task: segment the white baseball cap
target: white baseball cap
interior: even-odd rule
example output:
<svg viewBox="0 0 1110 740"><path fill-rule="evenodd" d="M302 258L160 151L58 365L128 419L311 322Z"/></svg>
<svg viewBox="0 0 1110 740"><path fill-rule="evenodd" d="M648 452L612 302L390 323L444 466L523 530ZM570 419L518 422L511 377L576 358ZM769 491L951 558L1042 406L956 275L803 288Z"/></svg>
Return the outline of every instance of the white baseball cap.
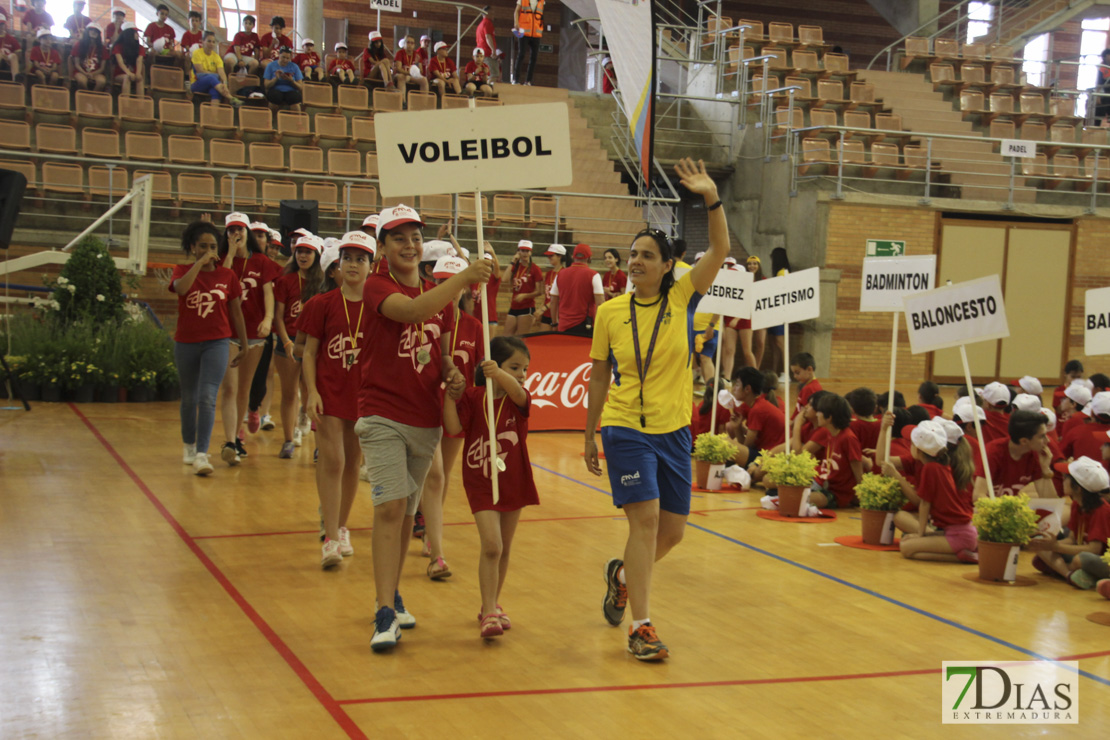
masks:
<svg viewBox="0 0 1110 740"><path fill-rule="evenodd" d="M1015 409L1024 411L1039 412L1042 407L1042 403L1039 397L1025 393L1021 393L1014 397L1012 404Z"/></svg>
<svg viewBox="0 0 1110 740"><path fill-rule="evenodd" d="M375 30L368 33L368 38L372 43L372 41L382 39L382 35L379 31Z"/></svg>
<svg viewBox="0 0 1110 740"><path fill-rule="evenodd" d="M104 30L100 24L92 22L85 26L85 31L90 29L98 31L102 36Z"/></svg>
<svg viewBox="0 0 1110 740"><path fill-rule="evenodd" d="M39 28L36 32L36 38L41 38L45 36L53 36L53 35L50 29L43 27L45 28Z"/></svg>
<svg viewBox="0 0 1110 740"><path fill-rule="evenodd" d="M1067 464L1067 471L1083 489L1093 492L1101 492L1110 488L1110 475L1102 464L1086 456L1082 456Z"/></svg>
<svg viewBox="0 0 1110 740"><path fill-rule="evenodd" d="M560 244L551 244L546 251L545 255L557 255L566 256L566 250L564 246Z"/></svg>
<svg viewBox="0 0 1110 740"><path fill-rule="evenodd" d="M948 443L946 431L939 425L931 421L925 421L915 426L911 433L911 443L927 455L934 456L946 448Z"/></svg>
<svg viewBox="0 0 1110 740"><path fill-rule="evenodd" d="M1110 392L1105 391L1095 394L1092 398L1090 406L1090 416L1110 415Z"/></svg>
<svg viewBox="0 0 1110 740"><path fill-rule="evenodd" d="M952 412L954 417L958 417L964 423L968 423L973 421L973 414L977 414L980 421L985 420L986 416L984 410L973 403L971 399L965 396L957 400L953 406Z"/></svg>
<svg viewBox="0 0 1110 740"><path fill-rule="evenodd" d="M166 46L167 40L164 36L154 41L152 46L153 50L158 51L162 51Z"/></svg>
<svg viewBox="0 0 1110 740"><path fill-rule="evenodd" d="M315 235L301 236L295 243L295 248L309 248L321 254L324 250L324 240Z"/></svg>
<svg viewBox="0 0 1110 740"><path fill-rule="evenodd" d="M952 445L956 444L964 435L964 431L956 422L940 417L935 417L929 421L941 428L945 433L947 444Z"/></svg>
<svg viewBox="0 0 1110 740"><path fill-rule="evenodd" d="M1045 407L1041 407L1040 412L1048 421L1046 427L1046 431L1051 432L1056 428L1057 422L1057 417L1054 411Z"/></svg>
<svg viewBox="0 0 1110 740"><path fill-rule="evenodd" d="M976 391L989 405L1010 404L1010 393L1006 386L999 382L995 381L986 385L983 389Z"/></svg>
<svg viewBox="0 0 1110 740"><path fill-rule="evenodd" d="M279 231L275 229L269 229L269 235L271 243L277 245L282 245L282 239L281 235Z"/></svg>
<svg viewBox="0 0 1110 740"><path fill-rule="evenodd" d="M730 410L737 408L738 404L735 398L728 389L721 389L718 394L718 404Z"/></svg>
<svg viewBox="0 0 1110 740"><path fill-rule="evenodd" d="M431 40L431 36L424 34L426 35L421 35L419 40L422 42L426 40Z"/></svg>
<svg viewBox="0 0 1110 740"><path fill-rule="evenodd" d="M439 258L434 265L432 272L433 277L437 279L446 279L461 272L466 269L468 265L466 261L460 257L452 255L448 255Z"/></svg>
<svg viewBox="0 0 1110 740"><path fill-rule="evenodd" d="M1029 375L1021 377L1017 382L1017 384L1026 394L1039 395L1043 392L1043 387L1038 378Z"/></svg>
<svg viewBox="0 0 1110 740"><path fill-rule="evenodd" d="M315 46L315 44L314 40L310 39L304 39L302 43L302 46Z"/></svg>
<svg viewBox="0 0 1110 740"><path fill-rule="evenodd" d="M458 251L460 256L469 262L470 256L470 251L464 247L459 246Z"/></svg>
<svg viewBox="0 0 1110 740"><path fill-rule="evenodd" d="M736 259L731 256L726 257L724 265L734 266L738 264Z"/></svg>
<svg viewBox="0 0 1110 740"><path fill-rule="evenodd" d="M608 56L607 56L602 59L601 64L603 68L608 65L612 61L610 57Z"/></svg>
<svg viewBox="0 0 1110 740"><path fill-rule="evenodd" d="M472 56L476 57L480 54L484 55L484 51L480 47L476 47L473 51Z"/></svg>
<svg viewBox="0 0 1110 740"><path fill-rule="evenodd" d="M111 15L121 14L125 14L125 10L122 8L114 5L111 9Z"/></svg>
<svg viewBox="0 0 1110 740"><path fill-rule="evenodd" d="M438 52L442 48L448 48L448 44L443 41L438 41L433 47L433 52Z"/></svg>
<svg viewBox="0 0 1110 740"><path fill-rule="evenodd" d="M329 267L339 259L340 254L338 244L325 247L322 253L320 263L322 271L326 274Z"/></svg>
<svg viewBox="0 0 1110 740"><path fill-rule="evenodd" d="M233 226L240 226L244 228L249 228L250 224L248 216L241 212L232 212L225 217L225 228L229 228Z"/></svg>
<svg viewBox="0 0 1110 740"><path fill-rule="evenodd" d="M437 262L444 257L453 256L457 256L456 251L451 243L441 240L427 240L422 246L421 262Z"/></svg>
<svg viewBox="0 0 1110 740"><path fill-rule="evenodd" d="M366 217L365 216L362 226L368 226L373 227L375 230L379 221L379 214L371 214Z"/></svg>
<svg viewBox="0 0 1110 740"><path fill-rule="evenodd" d="M522 250L533 251L533 242L529 240L525 239L520 239L517 246L518 250Z"/></svg>
<svg viewBox="0 0 1110 740"><path fill-rule="evenodd" d="M261 231L270 232L268 225L262 222L251 222L249 225L249 230L254 231Z"/></svg>
<svg viewBox="0 0 1110 740"><path fill-rule="evenodd" d="M377 239L381 239L382 232L407 223L416 223L422 227L424 224L416 210L406 205L401 204L383 210L379 215L379 222L377 226Z"/></svg>
<svg viewBox="0 0 1110 740"><path fill-rule="evenodd" d="M376 240L370 236L361 231L352 231L347 233L341 238L339 248L356 248L367 252L373 255L376 251Z"/></svg>
<svg viewBox="0 0 1110 740"><path fill-rule="evenodd" d="M1065 397L1072 401L1079 406L1083 407L1090 403L1092 398L1092 392L1083 384L1078 382L1074 382L1066 387L1064 393Z"/></svg>
<svg viewBox="0 0 1110 740"><path fill-rule="evenodd" d="M132 22L128 21L121 24L119 31L121 32L134 29L138 27Z"/></svg>

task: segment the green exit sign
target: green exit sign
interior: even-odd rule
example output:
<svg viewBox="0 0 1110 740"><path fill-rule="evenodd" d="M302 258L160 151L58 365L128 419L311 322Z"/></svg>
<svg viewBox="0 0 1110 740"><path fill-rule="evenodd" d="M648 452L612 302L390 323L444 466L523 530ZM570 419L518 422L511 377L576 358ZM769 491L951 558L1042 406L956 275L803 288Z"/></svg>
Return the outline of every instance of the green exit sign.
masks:
<svg viewBox="0 0 1110 740"><path fill-rule="evenodd" d="M891 257L904 256L906 253L906 242L899 240L882 240L868 239L866 245L866 256L871 257Z"/></svg>

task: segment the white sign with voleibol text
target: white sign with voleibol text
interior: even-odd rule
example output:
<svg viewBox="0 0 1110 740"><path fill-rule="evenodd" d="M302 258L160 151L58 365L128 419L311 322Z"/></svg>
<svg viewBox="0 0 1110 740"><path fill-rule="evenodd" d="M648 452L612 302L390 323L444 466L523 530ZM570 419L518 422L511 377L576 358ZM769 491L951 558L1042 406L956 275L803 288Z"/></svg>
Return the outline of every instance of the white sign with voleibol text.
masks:
<svg viewBox="0 0 1110 740"><path fill-rule="evenodd" d="M752 286L752 329L756 330L773 326L792 323L818 317L820 312L819 268L811 268L801 271L756 282Z"/></svg>
<svg viewBox="0 0 1110 740"><path fill-rule="evenodd" d="M1102 288L1085 291L1085 354L1090 356L1110 354L1110 288Z"/></svg>
<svg viewBox="0 0 1110 740"><path fill-rule="evenodd" d="M746 270L734 270L724 269L719 271L718 275L698 305L698 313L720 314L727 317L748 319L751 314L751 288L755 277Z"/></svg>
<svg viewBox="0 0 1110 740"><path fill-rule="evenodd" d="M998 274L988 277L943 287L938 289L905 297L903 303L911 346L911 351L915 354L1008 337L1009 333L1003 297Z"/></svg>
<svg viewBox="0 0 1110 740"><path fill-rule="evenodd" d="M907 257L880 257L864 259L861 279L860 312L887 312L902 311L902 297L915 293L930 290L934 287L936 259L934 255Z"/></svg>
<svg viewBox="0 0 1110 740"><path fill-rule="evenodd" d="M567 103L536 104L378 114L375 118L381 193L386 197L569 186L573 180Z"/></svg>
<svg viewBox="0 0 1110 740"><path fill-rule="evenodd" d="M378 11L402 12L402 0L370 0L370 9Z"/></svg>

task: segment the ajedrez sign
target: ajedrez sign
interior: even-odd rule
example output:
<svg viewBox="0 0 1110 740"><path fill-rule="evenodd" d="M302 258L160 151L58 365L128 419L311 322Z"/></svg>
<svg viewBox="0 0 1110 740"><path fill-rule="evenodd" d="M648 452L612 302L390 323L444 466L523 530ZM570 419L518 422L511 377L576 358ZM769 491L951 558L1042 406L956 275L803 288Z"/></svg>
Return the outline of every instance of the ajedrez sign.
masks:
<svg viewBox="0 0 1110 740"><path fill-rule="evenodd" d="M903 300L912 353L919 353L954 347L971 343L1008 337L1009 333L999 275L987 277L906 296Z"/></svg>
<svg viewBox="0 0 1110 740"><path fill-rule="evenodd" d="M713 283L698 304L698 312L718 314L734 318L749 318L751 311L751 288L754 280L753 275L745 270L734 270L722 269L718 274Z"/></svg>

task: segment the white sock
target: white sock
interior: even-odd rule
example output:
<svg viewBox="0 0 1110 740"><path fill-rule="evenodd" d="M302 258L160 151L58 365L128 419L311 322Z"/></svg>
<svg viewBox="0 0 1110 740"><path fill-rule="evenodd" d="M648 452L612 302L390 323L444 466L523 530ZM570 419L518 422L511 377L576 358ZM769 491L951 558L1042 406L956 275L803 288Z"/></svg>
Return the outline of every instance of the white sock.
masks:
<svg viewBox="0 0 1110 740"><path fill-rule="evenodd" d="M618 580L622 585L626 585L625 575L625 571L623 565L618 571L617 576Z"/></svg>
<svg viewBox="0 0 1110 740"><path fill-rule="evenodd" d="M648 618L641 620L634 620L632 623L632 631L637 630L641 626L646 624L650 624L651 621L650 618Z"/></svg>

